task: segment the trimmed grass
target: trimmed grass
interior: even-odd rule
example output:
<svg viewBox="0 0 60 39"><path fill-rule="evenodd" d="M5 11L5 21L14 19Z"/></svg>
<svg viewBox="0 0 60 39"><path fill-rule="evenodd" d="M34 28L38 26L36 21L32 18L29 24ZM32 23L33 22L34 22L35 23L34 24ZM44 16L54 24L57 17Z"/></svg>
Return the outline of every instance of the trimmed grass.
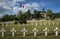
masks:
<svg viewBox="0 0 60 39"><path fill-rule="evenodd" d="M0 31L2 27L6 30L5 35L6 36L2 38L1 35L1 31L0 34L0 39L60 39L60 33L59 31L59 36L57 36L56 38L55 33L53 30L57 27L56 26L60 29L60 21L59 20L57 21L58 20L53 20L51 21L52 20L49 20L45 21L40 21L38 22L38 26L35 26L35 24L34 22L32 26L32 23L28 23L29 25L28 27L27 24L24 24L24 27L21 23L21 25L10 23L9 22L7 27L5 26L0 26ZM32 30L36 27L38 29L37 36L35 37L34 38ZM44 36L43 28L44 30L46 26L49 30L48 35L49 36ZM14 29L18 32L15 33L15 37L12 37L12 35L10 31L12 28L16 28ZM23 35L21 34L24 34L20 31L25 27L27 31L26 34L26 36L24 38ZM59 22L59 23L58 27L56 23ZM55 22L55 24L53 27L53 22ZM49 21L51 24L49 27ZM44 23L48 24L45 26ZM42 25L39 24L42 23Z"/></svg>

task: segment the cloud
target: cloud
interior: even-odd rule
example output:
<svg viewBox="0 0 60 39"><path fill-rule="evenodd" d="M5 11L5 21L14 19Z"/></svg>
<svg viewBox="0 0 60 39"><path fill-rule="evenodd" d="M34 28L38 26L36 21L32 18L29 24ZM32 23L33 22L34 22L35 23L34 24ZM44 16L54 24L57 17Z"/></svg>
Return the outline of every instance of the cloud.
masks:
<svg viewBox="0 0 60 39"><path fill-rule="evenodd" d="M18 1L22 2L26 0L13 0L13 2L18 2Z"/></svg>
<svg viewBox="0 0 60 39"><path fill-rule="evenodd" d="M34 2L33 4L32 2L32 7L35 7L33 8L39 7L39 4Z"/></svg>
<svg viewBox="0 0 60 39"><path fill-rule="evenodd" d="M27 3L23 6L25 6L25 11L29 10L27 9L34 10L34 9L38 10L40 6L39 3L34 2L32 3Z"/></svg>
<svg viewBox="0 0 60 39"><path fill-rule="evenodd" d="M45 6L45 2L43 1L41 1L40 4L41 6Z"/></svg>
<svg viewBox="0 0 60 39"><path fill-rule="evenodd" d="M17 12L21 10L22 12L26 12L29 8L32 12L32 10L37 9L38 10L40 6L39 3L35 2L30 3L26 3L24 4L24 8L19 7L19 3L18 5L17 2L23 2L27 0L0 0L0 12L3 13L4 12L5 13L9 13L10 11L14 13L12 14L16 13L15 14L19 13ZM16 7L16 5L17 5L17 6ZM1 7L2 7L2 8L1 9Z"/></svg>
<svg viewBox="0 0 60 39"><path fill-rule="evenodd" d="M13 11L16 15L20 9L17 7L13 7Z"/></svg>
<svg viewBox="0 0 60 39"><path fill-rule="evenodd" d="M2 7L0 7L0 13L4 13L3 12L5 13L6 11L10 11L9 10Z"/></svg>
<svg viewBox="0 0 60 39"><path fill-rule="evenodd" d="M22 2L26 0L0 0L0 6L2 6L2 7L7 9L11 9L11 7L16 5L16 2L20 2L18 1Z"/></svg>
<svg viewBox="0 0 60 39"><path fill-rule="evenodd" d="M35 3L30 3L32 4L28 3L24 4L24 8L20 7L15 7L17 6L13 7L13 11L14 13L18 13L19 10L23 12L26 12L29 8L32 12L34 9L38 10L40 6L38 5L40 4L33 2Z"/></svg>

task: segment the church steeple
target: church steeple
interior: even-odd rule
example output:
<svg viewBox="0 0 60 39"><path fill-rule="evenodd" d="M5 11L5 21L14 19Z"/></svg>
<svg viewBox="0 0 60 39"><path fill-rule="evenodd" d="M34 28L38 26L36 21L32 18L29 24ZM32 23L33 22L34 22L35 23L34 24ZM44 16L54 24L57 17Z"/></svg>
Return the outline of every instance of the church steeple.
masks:
<svg viewBox="0 0 60 39"><path fill-rule="evenodd" d="M45 7L44 9L45 4L42 4L42 11L45 11Z"/></svg>
<svg viewBox="0 0 60 39"><path fill-rule="evenodd" d="M45 8L43 6L42 10L45 11Z"/></svg>

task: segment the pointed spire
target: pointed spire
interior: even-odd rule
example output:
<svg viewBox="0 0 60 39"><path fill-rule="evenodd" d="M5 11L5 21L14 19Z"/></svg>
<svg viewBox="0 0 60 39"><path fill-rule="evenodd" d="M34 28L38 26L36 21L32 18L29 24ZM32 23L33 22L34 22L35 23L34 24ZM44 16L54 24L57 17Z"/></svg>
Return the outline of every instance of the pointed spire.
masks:
<svg viewBox="0 0 60 39"><path fill-rule="evenodd" d="M45 7L44 9L45 5L44 0L42 3L42 11L45 11Z"/></svg>
<svg viewBox="0 0 60 39"><path fill-rule="evenodd" d="M22 7L22 3L20 3L20 7Z"/></svg>
<svg viewBox="0 0 60 39"><path fill-rule="evenodd" d="M20 7L24 8L24 6L21 2L20 5Z"/></svg>
<svg viewBox="0 0 60 39"><path fill-rule="evenodd" d="M45 10L44 6L42 10L45 11Z"/></svg>

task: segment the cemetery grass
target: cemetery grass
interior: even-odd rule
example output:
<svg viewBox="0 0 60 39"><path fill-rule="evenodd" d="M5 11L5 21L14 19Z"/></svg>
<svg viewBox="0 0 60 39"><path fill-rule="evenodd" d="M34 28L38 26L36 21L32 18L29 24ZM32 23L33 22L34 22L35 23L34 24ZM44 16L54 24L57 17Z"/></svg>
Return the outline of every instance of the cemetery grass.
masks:
<svg viewBox="0 0 60 39"><path fill-rule="evenodd" d="M0 31L2 28L2 27L7 31L3 34L5 34L3 38L1 36L1 31L0 34L0 39L60 39L60 31L58 36L55 36L55 32L53 31L56 27L56 26L60 29L60 21L58 20L59 21L55 20L50 21L52 20L48 20L46 21L42 21L42 22L40 21L38 22L38 26L35 26L35 24L34 22L32 26L31 24L33 23L28 23L29 25L27 27L27 24L24 24L24 27L21 23L21 25L10 23L8 23L8 26L0 26ZM49 36L45 36L43 30L43 28L44 30L46 26L49 30L48 35ZM35 27L38 29L37 36L35 38L33 32L32 31ZM24 36L23 38L23 33L20 31L25 27L27 31L26 34L25 38ZM9 31L13 28L15 28L16 32L15 31L15 36L13 38L11 32ZM51 25L49 27L48 22L51 22ZM55 22L55 25L53 26L52 22ZM56 21L57 22L59 22L59 25L57 26ZM44 26L44 24L45 23L48 25ZM41 25L40 26L40 22L43 24Z"/></svg>

